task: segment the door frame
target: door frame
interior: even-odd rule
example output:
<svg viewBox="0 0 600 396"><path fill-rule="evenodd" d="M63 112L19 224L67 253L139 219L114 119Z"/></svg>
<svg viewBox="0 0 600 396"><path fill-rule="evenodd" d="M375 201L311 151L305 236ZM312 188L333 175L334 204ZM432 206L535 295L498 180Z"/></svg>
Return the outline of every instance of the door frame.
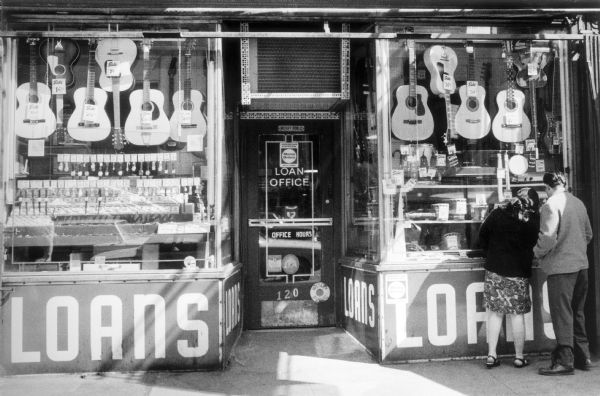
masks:
<svg viewBox="0 0 600 396"><path fill-rule="evenodd" d="M334 116L329 118L321 119L309 116L300 119L294 116L278 118L241 117L237 121L239 141L239 173L240 187L239 202L240 214L239 221L240 261L244 264L242 269L244 285L244 329L249 328L251 311L249 305L253 297L251 288L248 287L248 276L255 273L249 268L248 255L250 250L248 238L249 228L248 221L249 215L246 203L248 181L245 172L246 164L248 160L248 138L255 138L256 134L243 133L251 126L247 125L257 121L270 122L274 125L300 125L315 124L319 122L330 122L332 126L332 146L329 151L333 154L325 160L331 161L329 168L333 173L332 177L331 208L332 225L331 262L334 267L332 273L333 278L330 285L330 298L333 302L330 315L332 315L331 326L339 324L339 313L337 297L339 273L338 261L341 256L342 240L345 233L341 228L344 223L342 210L343 206L342 181L343 169L342 153L342 122L343 118L340 113L326 113ZM292 114L315 114L312 112L293 112ZM326 150L323 146L320 150Z"/></svg>

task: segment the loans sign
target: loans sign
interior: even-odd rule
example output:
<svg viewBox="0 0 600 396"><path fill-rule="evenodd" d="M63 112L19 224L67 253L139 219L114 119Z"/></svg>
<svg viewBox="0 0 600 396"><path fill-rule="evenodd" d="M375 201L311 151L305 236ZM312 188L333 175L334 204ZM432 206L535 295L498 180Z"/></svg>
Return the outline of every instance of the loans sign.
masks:
<svg viewBox="0 0 600 396"><path fill-rule="evenodd" d="M101 284L43 285L16 287L2 306L2 364L7 373L31 373L65 371L121 371L175 368L180 369L217 367L219 362L219 281L197 280L184 282L156 282L120 284L105 283ZM239 325L238 303L234 302L230 305L237 310L231 317L237 319L228 326Z"/></svg>

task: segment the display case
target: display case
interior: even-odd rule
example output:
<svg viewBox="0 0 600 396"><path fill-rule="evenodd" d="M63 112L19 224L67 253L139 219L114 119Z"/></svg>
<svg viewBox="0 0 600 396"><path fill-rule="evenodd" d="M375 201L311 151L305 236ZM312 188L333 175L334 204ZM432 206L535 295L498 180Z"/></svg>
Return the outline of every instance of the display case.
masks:
<svg viewBox="0 0 600 396"><path fill-rule="evenodd" d="M546 40L415 41L408 34L405 40L389 41L381 50L390 61L378 71L378 78L389 83L390 102L380 103L384 126L388 126L389 144L385 153L387 168L382 179L385 215L386 255L389 260L416 257L441 261L482 257L478 243L478 230L486 215L497 205L516 194L517 190L524 187L536 188L543 202L545 196L542 180L545 171L565 171L568 150L562 120L565 115L561 93L565 88L560 79L561 71L564 66L566 43Z"/></svg>
<svg viewBox="0 0 600 396"><path fill-rule="evenodd" d="M231 260L230 235L231 207L228 189L222 186L231 179L230 154L223 146L224 126L220 41L213 39L130 38L126 35L110 34L85 37L85 33L74 38L48 34L38 37L4 39L5 55L3 64L2 83L7 93L5 116L2 121L4 140L3 177L5 181L6 211L3 219L4 271L125 271L214 268L221 264L221 254Z"/></svg>

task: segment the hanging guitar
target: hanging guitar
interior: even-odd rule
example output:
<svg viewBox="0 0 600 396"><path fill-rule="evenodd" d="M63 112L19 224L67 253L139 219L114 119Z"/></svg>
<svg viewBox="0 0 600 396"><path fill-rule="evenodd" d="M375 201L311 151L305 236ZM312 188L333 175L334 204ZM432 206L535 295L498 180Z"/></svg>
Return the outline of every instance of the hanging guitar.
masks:
<svg viewBox="0 0 600 396"><path fill-rule="evenodd" d="M136 90L131 93L129 99L131 110L126 120L124 130L125 136L130 143L141 146L159 145L167 141L170 131L170 123L163 109L164 101L164 97L161 91L154 89L150 89L150 42L146 39L142 44L144 66L143 69L143 89Z"/></svg>
<svg viewBox="0 0 600 396"><path fill-rule="evenodd" d="M49 87L45 84L37 81L37 53L36 49L39 39L34 38L30 38L26 40L29 47L29 55L30 59L29 72L29 82L21 84L16 91L16 96L18 104L15 115L15 132L17 136L29 139L44 139L52 134L56 126L56 118L49 105L51 98L51 92Z"/></svg>
<svg viewBox="0 0 600 396"><path fill-rule="evenodd" d="M533 52L530 57L521 57L521 62L527 65L525 68L527 71L526 75L522 75L521 79L526 79L529 90L529 94L531 118L531 129L535 138L536 145L535 150L535 158L540 159L540 147L543 143L542 142L538 116L538 100L536 92L536 89L545 86L547 79L545 74L542 69L546 62L547 56L545 53ZM543 105L541 115L544 116ZM542 127L545 135L546 129ZM517 82L519 85L519 81L517 78Z"/></svg>
<svg viewBox="0 0 600 396"><path fill-rule="evenodd" d="M133 84L134 80L131 71L131 67L137 55L137 47L131 39L117 38L108 39L100 40L96 49L96 60L101 68L101 75L99 81L101 88L113 94L113 123L112 134L113 146L115 150L119 151L123 149L126 142L123 136L123 131L121 127L120 112L120 91L129 89Z"/></svg>
<svg viewBox="0 0 600 396"><path fill-rule="evenodd" d="M175 78L174 78L177 73L178 57L173 56L170 61L167 74L169 78L169 92L168 96L173 98L174 92ZM165 144L161 145L161 149L168 151L178 151L183 149L187 144L183 142L179 142L169 138ZM174 109L172 102L169 102L169 106L168 113L173 115Z"/></svg>
<svg viewBox="0 0 600 396"><path fill-rule="evenodd" d="M66 39L48 39L43 41L40 47L40 53L41 57L47 65L52 75L52 93L54 98L56 109L56 124L55 135L57 144L65 144L67 136L65 124L64 120L72 113L72 104L69 100L65 103L64 96L66 93L66 89L75 83L72 66L79 57L80 51L79 46L76 42Z"/></svg>
<svg viewBox="0 0 600 396"><path fill-rule="evenodd" d="M499 109L492 122L492 130L494 135L499 141L507 143L512 143L521 142L529 137L531 130L531 125L529 120L524 111L523 107L525 96L522 91L515 88L515 76L516 76L512 54L505 50L506 60L507 89L497 92L496 101Z"/></svg>
<svg viewBox="0 0 600 396"><path fill-rule="evenodd" d="M452 48L440 45L435 45L426 49L424 53L424 61L426 66L430 73L430 88L433 93L437 95L442 96L448 93L453 93L456 89L456 83L454 77L454 72L456 69L458 62L456 54Z"/></svg>
<svg viewBox="0 0 600 396"><path fill-rule="evenodd" d="M428 94L426 88L417 84L416 75L416 67L415 44L414 40L408 40L407 44L409 56L409 85L403 85L397 88L396 93L397 105L392 115L391 126L392 132L396 138L409 141L417 141L427 139L433 134L434 127L432 114L427 105Z"/></svg>
<svg viewBox="0 0 600 396"><path fill-rule="evenodd" d="M74 94L74 100L76 105L75 110L68 123L67 129L71 137L77 140L91 142L103 140L110 135L111 127L109 118L105 110L105 106L107 101L107 95L105 91L99 88L95 88L95 67L94 62L96 49L94 41L89 43L87 78L87 82L86 87L82 87L77 89Z"/></svg>
<svg viewBox="0 0 600 396"><path fill-rule="evenodd" d="M542 138L543 145L550 155L561 154L562 131L562 127L560 109L560 74L558 52L554 47L552 53L551 74L551 90L549 94L550 111L544 108L548 125L546 132Z"/></svg>
<svg viewBox="0 0 600 396"><path fill-rule="evenodd" d="M198 135L202 138L206 135L207 127L207 123L201 109L201 105L203 101L203 96L201 92L191 88L192 84L192 52L193 42L188 45L184 55L185 77L183 84L183 89L176 92L172 97L173 105L175 110L170 120L170 139L180 142L187 142L189 135Z"/></svg>
<svg viewBox="0 0 600 396"><path fill-rule="evenodd" d="M461 104L455 116L455 122L456 132L460 135L468 139L480 139L487 135L490 129L491 121L489 114L486 109L484 103L486 95L485 89L479 82L474 80L474 73L475 63L473 46L469 43L466 48L468 54L467 75L467 83L459 88L459 93L461 100Z"/></svg>

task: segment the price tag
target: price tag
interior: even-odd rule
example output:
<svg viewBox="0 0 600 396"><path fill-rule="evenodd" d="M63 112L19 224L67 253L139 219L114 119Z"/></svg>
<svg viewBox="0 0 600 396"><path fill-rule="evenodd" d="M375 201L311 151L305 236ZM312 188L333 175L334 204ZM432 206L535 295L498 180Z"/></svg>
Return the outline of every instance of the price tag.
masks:
<svg viewBox="0 0 600 396"><path fill-rule="evenodd" d="M132 156L129 154L124 154L124 162L132 162Z"/></svg>
<svg viewBox="0 0 600 396"><path fill-rule="evenodd" d="M64 162L64 154L57 154L57 162L59 163Z"/></svg>
<svg viewBox="0 0 600 396"><path fill-rule="evenodd" d="M536 162L535 166L536 172L543 173L545 172L545 161L542 159L537 159Z"/></svg>
<svg viewBox="0 0 600 396"><path fill-rule="evenodd" d="M110 154L109 158L109 162L114 163L118 162L117 161L117 155L115 154Z"/></svg>
<svg viewBox="0 0 600 396"><path fill-rule="evenodd" d="M151 153L144 153L143 156L143 161L146 162L150 162L152 160L152 156ZM139 153L138 156L139 158Z"/></svg>
<svg viewBox="0 0 600 396"><path fill-rule="evenodd" d="M191 124L192 122L192 114L191 110L181 110L180 113L180 124Z"/></svg>
<svg viewBox="0 0 600 396"><path fill-rule="evenodd" d="M117 156L117 160L120 164L121 163L125 162L125 155L123 154L118 154Z"/></svg>
<svg viewBox="0 0 600 396"><path fill-rule="evenodd" d="M487 204L487 199L486 194L481 193L477 193L475 197L475 201L477 205L483 205Z"/></svg>
<svg viewBox="0 0 600 396"><path fill-rule="evenodd" d="M402 169L393 169L392 172L392 179L393 183L397 186L402 186L404 182L404 170Z"/></svg>
<svg viewBox="0 0 600 396"><path fill-rule="evenodd" d="M79 163L83 163L84 161L84 155L82 154L76 154L75 157L75 162Z"/></svg>
<svg viewBox="0 0 600 396"><path fill-rule="evenodd" d="M453 144L451 144L447 146L448 154L451 155L456 154L456 146Z"/></svg>
<svg viewBox="0 0 600 396"><path fill-rule="evenodd" d="M197 186L200 186L201 184L201 178L199 177L194 177L193 180L193 184Z"/></svg>
<svg viewBox="0 0 600 396"><path fill-rule="evenodd" d="M410 147L407 145L400 145L400 151L401 155L408 155L409 153Z"/></svg>
<svg viewBox="0 0 600 396"><path fill-rule="evenodd" d="M136 154L131 154L131 162L138 162L138 155Z"/></svg>
<svg viewBox="0 0 600 396"><path fill-rule="evenodd" d="M528 76L537 76L538 74L538 67L537 63L529 63L528 62L527 67Z"/></svg>
<svg viewBox="0 0 600 396"><path fill-rule="evenodd" d="M28 102L26 109L26 118L30 120L38 120L39 118L40 108L38 103L32 103Z"/></svg>
<svg viewBox="0 0 600 396"><path fill-rule="evenodd" d="M31 180L30 183L30 188L34 189L38 189L43 187L43 185L42 180Z"/></svg>
<svg viewBox="0 0 600 396"><path fill-rule="evenodd" d="M516 144L515 147L515 154L523 154L524 152L524 145L522 144Z"/></svg>
<svg viewBox="0 0 600 396"><path fill-rule="evenodd" d="M526 151L529 152L535 152L536 148L536 143L535 139L527 139L525 142L526 147L525 148Z"/></svg>
<svg viewBox="0 0 600 396"><path fill-rule="evenodd" d="M120 77L120 62L117 60L108 60L106 63L106 76L109 77Z"/></svg>
<svg viewBox="0 0 600 396"><path fill-rule="evenodd" d="M384 179L383 181L382 179L383 189L383 194L386 195L392 195L396 194L396 185L391 181L393 180L388 180Z"/></svg>
<svg viewBox="0 0 600 396"><path fill-rule="evenodd" d="M452 77L447 73L444 73L443 76L443 86L444 90L449 91L453 91L454 88L453 81Z"/></svg>
<svg viewBox="0 0 600 396"><path fill-rule="evenodd" d="M50 184L49 188L54 189L58 188L58 180L50 180Z"/></svg>
<svg viewBox="0 0 600 396"><path fill-rule="evenodd" d="M476 81L467 81L467 96L472 97L477 95L478 86L478 82Z"/></svg>
<svg viewBox="0 0 600 396"><path fill-rule="evenodd" d="M460 200L456 201L456 214L461 215L465 215L467 212L467 204L466 200Z"/></svg>
<svg viewBox="0 0 600 396"><path fill-rule="evenodd" d="M83 118L82 116L83 121L92 122L96 122L97 120L97 106L94 104L84 104L83 113Z"/></svg>
<svg viewBox="0 0 600 396"><path fill-rule="evenodd" d="M505 115L505 124L508 125L514 126L518 125L522 125L522 112L513 111L511 112L507 112Z"/></svg>
<svg viewBox="0 0 600 396"><path fill-rule="evenodd" d="M429 168L427 174L428 177L433 178L437 175L437 169L435 168Z"/></svg>
<svg viewBox="0 0 600 396"><path fill-rule="evenodd" d="M177 161L177 153L175 152L171 152L173 153L169 153L169 160L172 161Z"/></svg>
<svg viewBox="0 0 600 396"><path fill-rule="evenodd" d="M158 153L151 153L150 156L150 161L154 161L152 162L158 161Z"/></svg>
<svg viewBox="0 0 600 396"><path fill-rule="evenodd" d="M187 145L186 147L188 152L192 152L195 151L199 152L203 151L203 136L205 135L194 134L190 134L192 135L188 135L186 141Z"/></svg>
<svg viewBox="0 0 600 396"><path fill-rule="evenodd" d="M59 188L63 188L63 190L66 186L65 180L60 179L58 180L57 181L57 187Z"/></svg>
<svg viewBox="0 0 600 396"><path fill-rule="evenodd" d="M424 178L427 177L427 168L425 167L420 167L418 170L419 176L420 178Z"/></svg>
<svg viewBox="0 0 600 396"><path fill-rule="evenodd" d="M458 160L457 156L453 154L453 155L448 156L448 164L450 167L454 167L458 166L459 161Z"/></svg>
<svg viewBox="0 0 600 396"><path fill-rule="evenodd" d="M141 113L141 121L142 125L152 124L152 111L144 110L142 110Z"/></svg>
<svg viewBox="0 0 600 396"><path fill-rule="evenodd" d="M28 140L28 156L31 157L44 157L45 153L45 140L43 139L32 139Z"/></svg>
<svg viewBox="0 0 600 396"><path fill-rule="evenodd" d="M553 138L553 146L559 146L560 144L560 139L558 138Z"/></svg>
<svg viewBox="0 0 600 396"><path fill-rule="evenodd" d="M66 79L62 78L54 78L56 79L52 79L52 94L55 95L62 95L66 94Z"/></svg>
<svg viewBox="0 0 600 396"><path fill-rule="evenodd" d="M446 155L444 154L436 154L436 166L441 167L445 167L446 165Z"/></svg>
<svg viewBox="0 0 600 396"><path fill-rule="evenodd" d="M426 79L426 74L425 70L421 69L420 68L417 72L417 78L418 80L422 80Z"/></svg>

